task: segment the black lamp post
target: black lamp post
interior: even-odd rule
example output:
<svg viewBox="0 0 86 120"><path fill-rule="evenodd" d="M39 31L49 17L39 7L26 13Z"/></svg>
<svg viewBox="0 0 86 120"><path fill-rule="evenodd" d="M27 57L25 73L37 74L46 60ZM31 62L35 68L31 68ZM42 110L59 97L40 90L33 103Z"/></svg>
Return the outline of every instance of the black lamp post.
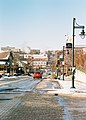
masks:
<svg viewBox="0 0 86 120"><path fill-rule="evenodd" d="M58 74L59 70L60 60L58 58L56 66L57 72L57 77L58 79Z"/></svg>
<svg viewBox="0 0 86 120"><path fill-rule="evenodd" d="M73 18L73 36L72 49L72 87L70 88L75 88L74 83L74 79L75 69L74 65L75 67L74 62L74 41L75 33L75 29L82 29L82 31L80 35L83 40L85 37L84 26L81 26L76 23L76 18Z"/></svg>
<svg viewBox="0 0 86 120"><path fill-rule="evenodd" d="M63 81L64 79L64 47L66 46L63 46L63 59L62 63L63 67Z"/></svg>
<svg viewBox="0 0 86 120"><path fill-rule="evenodd" d="M7 72L8 62L5 63L6 69L6 74Z"/></svg>

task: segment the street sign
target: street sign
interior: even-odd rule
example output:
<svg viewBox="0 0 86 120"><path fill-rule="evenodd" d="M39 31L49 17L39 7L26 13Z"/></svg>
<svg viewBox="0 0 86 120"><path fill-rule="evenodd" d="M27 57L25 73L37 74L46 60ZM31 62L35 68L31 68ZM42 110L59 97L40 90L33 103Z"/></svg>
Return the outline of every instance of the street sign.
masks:
<svg viewBox="0 0 86 120"><path fill-rule="evenodd" d="M75 71L75 67L72 67L72 72L74 72Z"/></svg>
<svg viewBox="0 0 86 120"><path fill-rule="evenodd" d="M72 42L73 40L71 35L66 35L66 48L72 48Z"/></svg>

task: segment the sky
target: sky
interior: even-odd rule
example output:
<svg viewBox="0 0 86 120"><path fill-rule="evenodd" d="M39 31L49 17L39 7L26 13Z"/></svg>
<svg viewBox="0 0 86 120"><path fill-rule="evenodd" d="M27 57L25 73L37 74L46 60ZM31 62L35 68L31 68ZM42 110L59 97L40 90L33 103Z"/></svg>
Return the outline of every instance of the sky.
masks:
<svg viewBox="0 0 86 120"><path fill-rule="evenodd" d="M86 26L86 0L0 0L0 47L4 46L21 47L19 48L26 47L30 47L33 49L51 50L55 50L62 49L66 44L66 36L64 35L72 35L73 23L73 18L76 18L76 22L80 25L82 25ZM79 36L81 30L79 29L75 31L76 36L75 39L75 45L86 45L86 37L85 39L81 39Z"/></svg>

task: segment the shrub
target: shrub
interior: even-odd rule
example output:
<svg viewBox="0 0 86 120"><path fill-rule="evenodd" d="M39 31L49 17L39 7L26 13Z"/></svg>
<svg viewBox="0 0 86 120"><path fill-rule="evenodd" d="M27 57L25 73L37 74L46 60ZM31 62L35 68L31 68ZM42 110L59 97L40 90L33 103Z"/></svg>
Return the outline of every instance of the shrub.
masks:
<svg viewBox="0 0 86 120"><path fill-rule="evenodd" d="M57 79L57 75L56 74L52 74L52 78L55 79Z"/></svg>

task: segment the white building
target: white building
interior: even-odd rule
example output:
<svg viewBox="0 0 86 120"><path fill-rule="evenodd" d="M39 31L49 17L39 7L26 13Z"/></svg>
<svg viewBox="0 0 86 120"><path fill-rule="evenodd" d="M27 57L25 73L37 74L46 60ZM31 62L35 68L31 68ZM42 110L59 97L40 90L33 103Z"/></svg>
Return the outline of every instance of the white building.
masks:
<svg viewBox="0 0 86 120"><path fill-rule="evenodd" d="M33 59L33 64L34 68L39 68L40 67L44 69L48 66L47 65L48 59L47 54L34 54L36 55L32 55Z"/></svg>

